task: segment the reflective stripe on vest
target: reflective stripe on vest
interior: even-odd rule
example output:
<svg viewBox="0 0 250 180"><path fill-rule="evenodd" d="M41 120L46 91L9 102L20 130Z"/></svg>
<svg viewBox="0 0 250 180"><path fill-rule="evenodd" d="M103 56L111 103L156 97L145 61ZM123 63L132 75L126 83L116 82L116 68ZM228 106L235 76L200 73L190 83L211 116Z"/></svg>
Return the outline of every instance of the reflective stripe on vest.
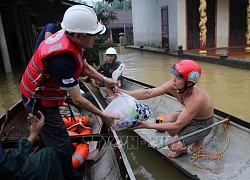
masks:
<svg viewBox="0 0 250 180"><path fill-rule="evenodd" d="M43 73L35 63L34 58L32 58L32 61L31 59L33 67L41 74L43 74Z"/></svg>
<svg viewBox="0 0 250 180"><path fill-rule="evenodd" d="M32 77L29 71L29 69L26 69L27 76L28 76L31 81L35 83L36 86L40 86L39 85L36 80ZM23 81L23 83L24 83L24 82Z"/></svg>
<svg viewBox="0 0 250 180"><path fill-rule="evenodd" d="M48 48L50 49L48 51L50 52L58 50L62 48L62 44L60 43L61 44L57 44Z"/></svg>
<svg viewBox="0 0 250 180"><path fill-rule="evenodd" d="M24 82L22 78L21 83L27 92L28 91L32 96L33 99L35 92L28 88Z"/></svg>
<svg viewBox="0 0 250 180"><path fill-rule="evenodd" d="M39 97L39 99L48 100L54 100L52 101L57 100L62 100L65 98L63 97L49 97L37 95L35 95L35 92L34 92L26 86L24 82L23 83L23 79L21 82L24 88L31 94L32 94L32 98L37 97ZM51 88L46 88L49 89L53 89Z"/></svg>

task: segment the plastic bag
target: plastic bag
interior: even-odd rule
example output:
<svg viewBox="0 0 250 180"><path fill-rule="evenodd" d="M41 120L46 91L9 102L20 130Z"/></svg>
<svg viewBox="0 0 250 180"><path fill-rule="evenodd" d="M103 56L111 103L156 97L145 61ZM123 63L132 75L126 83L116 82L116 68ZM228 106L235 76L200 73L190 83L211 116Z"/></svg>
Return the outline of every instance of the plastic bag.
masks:
<svg viewBox="0 0 250 180"><path fill-rule="evenodd" d="M147 120L151 113L151 112L148 106L142 103L133 97L123 93L120 93L118 97L112 100L110 104L106 107L105 112L116 116L118 116L121 118L118 120L114 120L114 129L118 131L119 130L125 129L134 126L138 125L137 120Z"/></svg>

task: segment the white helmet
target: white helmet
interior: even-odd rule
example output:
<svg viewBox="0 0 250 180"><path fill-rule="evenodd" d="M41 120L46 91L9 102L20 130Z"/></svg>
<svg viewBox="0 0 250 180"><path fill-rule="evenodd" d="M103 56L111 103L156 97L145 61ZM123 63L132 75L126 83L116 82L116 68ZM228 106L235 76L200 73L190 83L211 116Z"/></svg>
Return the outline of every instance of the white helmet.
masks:
<svg viewBox="0 0 250 180"><path fill-rule="evenodd" d="M105 54L108 55L117 55L117 50L116 52L115 48L111 47L107 49Z"/></svg>
<svg viewBox="0 0 250 180"><path fill-rule="evenodd" d="M106 31L106 27L98 21L97 16L93 9L89 7L82 5L74 5L67 9L64 15L63 20L61 24L62 29L69 32L78 33L98 34L102 34Z"/></svg>

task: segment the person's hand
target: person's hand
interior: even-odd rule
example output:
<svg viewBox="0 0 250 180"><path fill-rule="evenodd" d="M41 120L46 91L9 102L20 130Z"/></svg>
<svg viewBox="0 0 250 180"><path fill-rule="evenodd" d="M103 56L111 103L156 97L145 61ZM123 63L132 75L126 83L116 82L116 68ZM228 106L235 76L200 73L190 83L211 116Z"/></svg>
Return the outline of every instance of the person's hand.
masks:
<svg viewBox="0 0 250 180"><path fill-rule="evenodd" d="M121 93L129 94L128 93L128 91L120 88L115 88L114 93L115 97L116 97Z"/></svg>
<svg viewBox="0 0 250 180"><path fill-rule="evenodd" d="M137 119L138 125L134 127L128 128L128 130L132 130L145 128L149 128L149 125L146 121L138 120Z"/></svg>
<svg viewBox="0 0 250 180"><path fill-rule="evenodd" d="M97 87L102 86L104 85L99 82L101 81L94 80Z"/></svg>
<svg viewBox="0 0 250 180"><path fill-rule="evenodd" d="M102 119L108 126L113 127L114 125L114 120L120 119L120 117L115 116L107 114L108 113L103 113Z"/></svg>
<svg viewBox="0 0 250 180"><path fill-rule="evenodd" d="M79 81L84 82L88 79L88 76L80 76L79 79Z"/></svg>
<svg viewBox="0 0 250 180"><path fill-rule="evenodd" d="M113 87L118 86L118 81L114 81L110 78L107 78L105 77L103 82L106 87Z"/></svg>
<svg viewBox="0 0 250 180"><path fill-rule="evenodd" d="M39 120L37 117L30 113L29 114L27 118L27 119L30 123L31 124L30 127L30 134L28 138L27 138L32 144L35 141L42 128L44 124L45 119L43 114L39 111L38 112L38 113L40 117Z"/></svg>
<svg viewBox="0 0 250 180"><path fill-rule="evenodd" d="M97 81L93 80L90 82L91 86L95 88L95 87L99 87L96 83L96 82Z"/></svg>
<svg viewBox="0 0 250 180"><path fill-rule="evenodd" d="M118 84L117 87L120 88L121 86L121 82L122 81L118 80Z"/></svg>

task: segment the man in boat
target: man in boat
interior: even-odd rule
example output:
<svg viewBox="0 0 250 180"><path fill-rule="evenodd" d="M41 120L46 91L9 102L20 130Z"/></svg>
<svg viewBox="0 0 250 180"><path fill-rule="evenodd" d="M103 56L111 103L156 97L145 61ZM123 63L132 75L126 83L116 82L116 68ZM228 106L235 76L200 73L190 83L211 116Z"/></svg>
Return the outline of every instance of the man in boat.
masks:
<svg viewBox="0 0 250 180"><path fill-rule="evenodd" d="M151 124L144 121L139 121L139 125L132 129L144 128L155 129L161 131L167 131L171 138L173 140L184 135L194 132L200 129L205 128L213 124L213 114L214 114L212 101L207 92L195 85L198 81L201 75L201 69L198 63L192 60L182 60L173 65L170 69L170 72L173 74L173 78L160 86L155 88L149 89L142 89L131 91L117 90L117 92L124 92L140 100L154 97L169 93L178 99L178 100L185 108L180 112L175 112L169 115L166 115L162 123L158 124L158 123ZM190 137L177 142L176 144L169 145L170 153L167 155L172 158L179 156L181 154L186 152L188 147L190 147L190 150L197 150L203 143L204 137L210 133L211 129L207 130Z"/></svg>
<svg viewBox="0 0 250 180"><path fill-rule="evenodd" d="M37 139L39 133L44 125L44 117L42 113L38 111L40 117L39 119L35 116L33 114L29 114L27 118L30 123L30 136L26 139L22 139L18 141L18 148L12 149L3 154L1 143L0 146L0 175L1 179L41 179L43 176L43 179L50 179L59 180L63 179L63 175L59 159L58 153L52 148L44 148L35 153L30 156L32 146Z"/></svg>
<svg viewBox="0 0 250 180"><path fill-rule="evenodd" d="M112 75L114 71L118 69L121 64L121 62L117 60L117 52L115 48L111 47L107 49L105 53L106 57L106 60L104 64L100 65L97 69L97 71L101 73L105 76L109 78L112 78ZM122 87L121 86L123 80L122 71L117 78L118 83L119 81L118 87ZM100 82L97 81L96 84L100 86L104 86L104 84Z"/></svg>
<svg viewBox="0 0 250 180"><path fill-rule="evenodd" d="M22 77L20 84L24 106L28 112L38 109L45 115L45 125L40 134L40 139L44 146L49 147L53 147L62 151L65 153L64 163L62 164L64 175L66 179L82 179L81 175L73 168L71 157L72 156L70 139L59 111L59 106L63 105L63 101L66 94L69 94L75 105L83 108L99 116L110 126L116 117L103 112L97 108L89 101L80 94L79 84L77 79L82 73L96 80L103 82L105 86L115 86L119 83L108 78L99 73L82 58L84 52L83 48L92 48L98 34L105 32L106 28L98 21L97 16L92 8L82 5L74 5L66 10L61 25L62 29L43 41L33 55Z"/></svg>

